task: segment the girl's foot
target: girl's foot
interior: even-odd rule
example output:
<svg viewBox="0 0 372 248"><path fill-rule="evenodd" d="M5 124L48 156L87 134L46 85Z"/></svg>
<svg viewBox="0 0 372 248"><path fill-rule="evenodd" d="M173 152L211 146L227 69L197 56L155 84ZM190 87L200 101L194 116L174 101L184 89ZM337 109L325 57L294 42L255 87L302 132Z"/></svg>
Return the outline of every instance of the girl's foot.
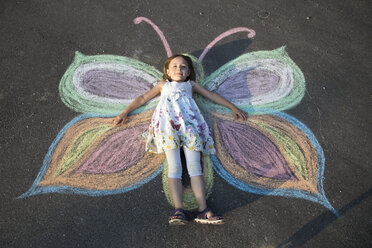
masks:
<svg viewBox="0 0 372 248"><path fill-rule="evenodd" d="M197 218L195 218L195 222L202 224L210 224L217 225L224 224L225 221L223 217L221 216L216 215L208 208L207 208L203 211L198 213Z"/></svg>
<svg viewBox="0 0 372 248"><path fill-rule="evenodd" d="M187 222L184 211L182 208L179 208L172 211L172 215L170 216L168 221L170 225L183 225L187 224L188 220Z"/></svg>

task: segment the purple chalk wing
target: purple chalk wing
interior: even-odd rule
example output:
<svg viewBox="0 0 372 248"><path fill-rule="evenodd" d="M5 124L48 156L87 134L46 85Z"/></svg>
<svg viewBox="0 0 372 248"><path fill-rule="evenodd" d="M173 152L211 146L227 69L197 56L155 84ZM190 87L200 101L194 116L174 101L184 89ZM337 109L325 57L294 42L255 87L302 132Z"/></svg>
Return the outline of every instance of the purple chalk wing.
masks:
<svg viewBox="0 0 372 248"><path fill-rule="evenodd" d="M124 126L112 127L112 118L96 117L93 115L81 115L70 122L60 133L51 147L45 159L43 167L32 188L24 196L40 193L55 192L83 193L90 195L95 195L121 193L140 186L148 181L161 172L164 156L150 153L145 153L144 144L141 135L148 127L151 119L152 111L147 111L140 114L130 116L128 121Z"/></svg>
<svg viewBox="0 0 372 248"><path fill-rule="evenodd" d="M304 95L305 87L305 82L303 74L296 64L291 60L283 47L272 51L263 51L248 53L241 56L229 62L217 70L205 79L202 85L208 89L221 95L239 107L244 108L251 113L259 114L266 113L273 111L280 111L288 109L298 104ZM226 112L223 107L205 101L202 105L208 105L210 110Z"/></svg>
<svg viewBox="0 0 372 248"><path fill-rule="evenodd" d="M214 169L223 178L232 185L244 191L267 195L275 195L302 198L321 204L337 215L337 211L331 205L325 195L323 188L324 156L323 151L312 132L302 123L289 115L279 112L265 115L251 116L245 121L235 121L231 115L215 112L210 112L210 120L215 142L217 156L212 157Z"/></svg>
<svg viewBox="0 0 372 248"><path fill-rule="evenodd" d="M144 144L141 139L141 135L147 128L149 126L145 124L140 126L121 130L111 135L101 142L94 152L90 154L89 158L78 168L75 171L75 173L86 174L113 174L130 168L141 160L145 154L145 149Z"/></svg>
<svg viewBox="0 0 372 248"><path fill-rule="evenodd" d="M215 140L217 155L221 168L217 168L218 171L223 171L222 176L226 179L227 174L241 182L254 187L269 190L283 189L300 190L315 194L321 191L317 182L318 160L316 150L305 133L287 120L278 116L270 115L252 116L246 121L237 121L233 119L231 115L216 113L212 113L210 118Z"/></svg>
<svg viewBox="0 0 372 248"><path fill-rule="evenodd" d="M228 145L225 146L226 150L238 165L245 171L258 177L266 178L270 178L278 180L292 180L296 179L289 168L285 159L273 142L267 137L265 135L261 130L251 126L245 125L242 123L233 122L226 120L218 120L217 125L223 143Z"/></svg>
<svg viewBox="0 0 372 248"><path fill-rule="evenodd" d="M162 73L153 67L135 59L121 56L107 55L86 56L77 52L73 62L69 67L62 78L59 87L61 98L66 105L77 112L86 113L113 114L118 113L139 95L143 94L152 88L162 77ZM154 99L135 112L136 113L156 107L157 99Z"/></svg>

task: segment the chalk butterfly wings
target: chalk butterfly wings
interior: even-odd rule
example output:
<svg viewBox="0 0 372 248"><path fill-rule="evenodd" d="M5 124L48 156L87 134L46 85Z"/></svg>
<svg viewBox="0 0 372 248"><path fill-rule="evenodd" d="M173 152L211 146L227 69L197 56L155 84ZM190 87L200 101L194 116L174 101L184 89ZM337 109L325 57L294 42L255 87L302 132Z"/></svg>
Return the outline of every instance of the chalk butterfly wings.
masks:
<svg viewBox="0 0 372 248"><path fill-rule="evenodd" d="M324 155L321 147L312 132L300 121L280 111L288 109L298 104L304 95L305 81L302 72L282 48L271 51L261 51L244 54L224 65L206 78L201 63L209 49L222 38L237 32L248 32L249 39L255 35L254 31L247 28L236 28L223 33L210 43L198 59L190 55L193 61L198 81L206 88L218 93L249 113L250 117L245 121L234 120L228 109L217 105L199 96L195 98L211 128L216 146L216 155L203 155L204 174L208 195L212 192L213 180L213 169L230 184L244 191L256 193L304 198L321 204L336 213L326 197L323 188ZM141 135L149 126L152 112L158 101L158 97L133 112L125 126L111 127L111 117L116 116L136 97L151 89L163 74L155 68L135 59L121 56L109 55L86 56L76 51L76 57L62 78L59 87L61 99L69 108L82 113L67 124L59 133L51 145L45 158L41 169L33 185L22 197L51 192L84 194L95 196L122 193L137 188L153 179L162 172L164 192L171 203L171 199L167 183L167 165L164 155L146 153ZM162 40L168 56L173 55L163 34L158 27L147 18L139 17L134 20L137 24L144 21L150 24L156 31ZM184 191L185 209L192 209L196 207L191 190L187 187Z"/></svg>

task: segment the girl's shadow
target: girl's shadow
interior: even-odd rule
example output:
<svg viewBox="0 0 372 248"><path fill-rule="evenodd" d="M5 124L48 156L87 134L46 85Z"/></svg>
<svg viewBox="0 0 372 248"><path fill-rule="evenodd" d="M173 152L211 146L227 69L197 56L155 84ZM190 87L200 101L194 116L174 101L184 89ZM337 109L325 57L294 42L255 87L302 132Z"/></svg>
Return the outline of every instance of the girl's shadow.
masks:
<svg viewBox="0 0 372 248"><path fill-rule="evenodd" d="M242 40L231 41L231 42L216 46L213 46L208 52L204 58L202 62L204 69L205 75L208 76L220 67L243 54L249 52L247 49L251 42L249 39L240 39ZM196 57L199 57L203 51L201 49L190 54Z"/></svg>

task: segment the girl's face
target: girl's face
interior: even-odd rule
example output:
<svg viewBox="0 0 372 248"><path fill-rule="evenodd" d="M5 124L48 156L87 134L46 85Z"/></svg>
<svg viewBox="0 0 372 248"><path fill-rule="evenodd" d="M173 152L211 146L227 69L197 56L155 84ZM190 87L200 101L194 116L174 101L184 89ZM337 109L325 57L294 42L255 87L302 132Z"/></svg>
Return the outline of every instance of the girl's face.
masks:
<svg viewBox="0 0 372 248"><path fill-rule="evenodd" d="M172 80L173 81L180 82L184 82L186 79L190 74L190 73L187 61L182 57L177 57L173 59L172 59L170 63L169 64L167 71L166 69L167 74Z"/></svg>

